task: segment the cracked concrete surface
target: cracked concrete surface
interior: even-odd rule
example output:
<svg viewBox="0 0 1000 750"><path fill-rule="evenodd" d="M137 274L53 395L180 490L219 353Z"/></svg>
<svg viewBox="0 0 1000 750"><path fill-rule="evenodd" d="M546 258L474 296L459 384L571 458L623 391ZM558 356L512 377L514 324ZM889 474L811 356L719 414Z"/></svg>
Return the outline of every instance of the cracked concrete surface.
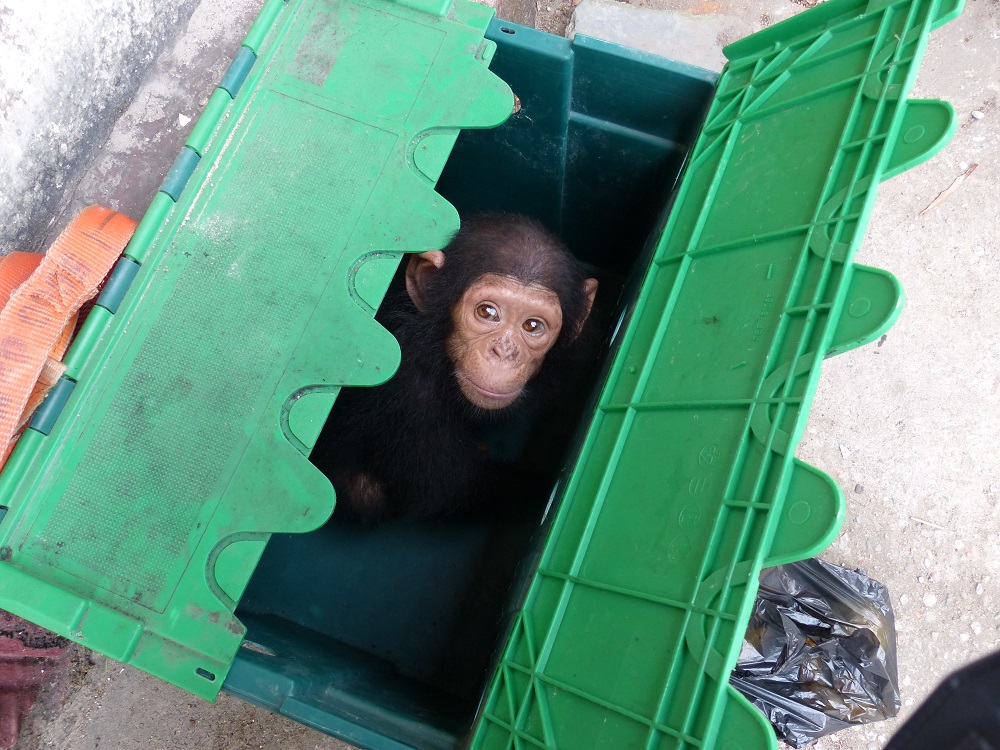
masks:
<svg viewBox="0 0 1000 750"><path fill-rule="evenodd" d="M863 570L889 585L898 622L899 668L904 720L949 671L1000 647L1000 454L994 436L1000 423L1000 4L996 0L968 0L963 16L932 35L913 97L942 98L951 101L960 117L955 139L936 157L880 186L880 196L858 262L887 269L899 278L908 296L903 315L883 340L827 361L798 456L832 475L846 492L847 518L842 534L822 557ZM31 24L31 5L0 0L0 129L27 115L56 123L56 113L86 133L70 143L65 130L38 130L39 162L23 161L6 131L0 142L0 251L41 246L77 206L99 200L138 216L155 191L204 99L223 72L260 0L176 4L157 21L149 21L145 51L122 52L120 84L103 89L104 108L125 113L93 130L84 122L98 105L82 108L74 97L60 94L58 77L25 55L23 38L46 49L72 34L83 61L106 59L112 52L106 38L58 23L59 30L21 37L20 46L9 44L12 24ZM19 748L347 748L344 744L225 695L216 705L190 698L185 692L95 654L92 664L77 650L74 670L48 692L28 718ZM808 0L635 0L644 9L729 15L751 31L805 9ZM882 748L899 720L847 730L819 741L819 750ZM561 34L572 11L572 3L539 0L535 25ZM979 166L943 204L920 212L973 163ZM25 70L51 85L35 91L16 82ZM196 18L171 39L170 19ZM149 167L149 153L170 154L157 170Z"/></svg>
<svg viewBox="0 0 1000 750"><path fill-rule="evenodd" d="M61 199L92 158L95 149L105 141L120 113L133 97L145 71L175 31L180 21L188 17L197 0L184 0L174 3L152 3L147 0L96 0L86 3L52 2L40 3L29 0L2 0L0 9L0 186L0 249L40 250L48 244L51 219L59 212Z"/></svg>

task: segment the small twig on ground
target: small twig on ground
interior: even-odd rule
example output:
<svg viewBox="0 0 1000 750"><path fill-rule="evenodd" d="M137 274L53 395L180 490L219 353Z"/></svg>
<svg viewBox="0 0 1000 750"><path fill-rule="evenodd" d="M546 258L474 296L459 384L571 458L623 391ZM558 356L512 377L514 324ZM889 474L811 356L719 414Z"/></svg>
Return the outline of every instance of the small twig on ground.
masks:
<svg viewBox="0 0 1000 750"><path fill-rule="evenodd" d="M917 517L911 516L910 519L915 522L922 524L941 530L945 530L945 527L935 523Z"/></svg>
<svg viewBox="0 0 1000 750"><path fill-rule="evenodd" d="M936 206L944 201L954 193L958 188L972 173L978 167L978 163L974 163L964 172L957 177L950 186L940 193L927 207L920 211L918 215L924 215Z"/></svg>

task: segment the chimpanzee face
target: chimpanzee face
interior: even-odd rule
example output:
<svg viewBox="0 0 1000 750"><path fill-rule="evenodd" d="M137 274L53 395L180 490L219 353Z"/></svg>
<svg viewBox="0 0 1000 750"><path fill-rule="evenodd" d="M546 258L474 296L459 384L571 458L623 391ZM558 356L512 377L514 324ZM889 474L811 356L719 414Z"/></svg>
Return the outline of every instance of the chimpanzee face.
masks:
<svg viewBox="0 0 1000 750"><path fill-rule="evenodd" d="M563 313L557 294L543 286L523 283L510 277L489 273L474 280L451 311L452 331L446 342L447 353L454 366L455 376L462 393L474 405L487 410L503 409L515 402L527 384L540 371L546 355L558 339L562 327Z"/></svg>

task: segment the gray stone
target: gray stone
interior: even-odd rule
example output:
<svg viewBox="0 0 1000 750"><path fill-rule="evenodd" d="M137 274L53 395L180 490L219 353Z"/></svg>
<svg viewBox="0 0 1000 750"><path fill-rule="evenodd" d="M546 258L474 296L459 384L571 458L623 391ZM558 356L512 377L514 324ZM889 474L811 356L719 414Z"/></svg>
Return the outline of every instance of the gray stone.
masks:
<svg viewBox="0 0 1000 750"><path fill-rule="evenodd" d="M738 17L721 14L696 14L673 10L638 7L613 0L583 0L576 8L567 30L568 38L581 34L617 43L714 71L720 71L726 62L721 48L729 42L752 33L756 29L748 22Z"/></svg>

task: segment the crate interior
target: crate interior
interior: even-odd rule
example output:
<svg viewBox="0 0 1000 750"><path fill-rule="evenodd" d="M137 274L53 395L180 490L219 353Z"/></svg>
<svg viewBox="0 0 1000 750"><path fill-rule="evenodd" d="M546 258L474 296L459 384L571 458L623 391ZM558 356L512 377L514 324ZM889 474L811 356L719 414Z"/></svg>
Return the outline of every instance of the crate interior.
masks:
<svg viewBox="0 0 1000 750"><path fill-rule="evenodd" d="M393 522L368 530L331 522L313 534L273 536L236 612L249 631L225 690L365 747L453 748L467 732L544 538L546 500L559 486L538 488L538 502L519 513L483 519L430 522ZM462 132L437 188L463 215L481 210L533 214L559 233L601 283L599 300L606 352L642 276L651 240L659 235L677 178L714 90L714 75L697 69L581 37L574 42L496 20L487 35L499 45L490 68L508 83L521 101L521 111L496 130ZM595 398L603 379L596 369L590 399ZM579 432L586 428L590 409L583 405ZM562 462L571 469L572 444Z"/></svg>

